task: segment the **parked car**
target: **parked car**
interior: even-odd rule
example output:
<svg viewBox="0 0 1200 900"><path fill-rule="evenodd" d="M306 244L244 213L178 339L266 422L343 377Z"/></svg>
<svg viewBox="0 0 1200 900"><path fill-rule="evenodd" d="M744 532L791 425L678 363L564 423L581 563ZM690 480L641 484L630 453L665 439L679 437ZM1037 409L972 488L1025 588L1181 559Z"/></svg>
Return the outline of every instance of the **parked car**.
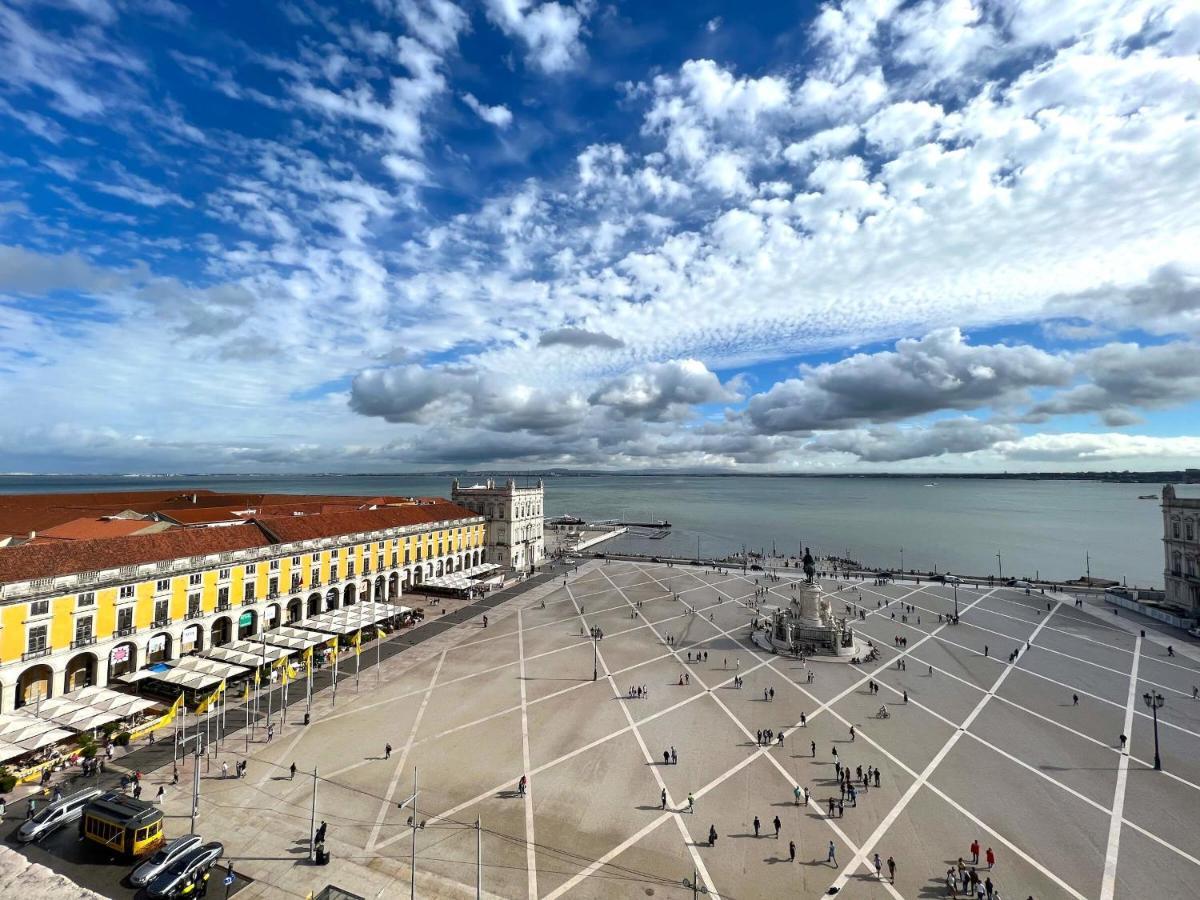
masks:
<svg viewBox="0 0 1200 900"><path fill-rule="evenodd" d="M201 846L202 840L200 836L193 834L187 834L170 841L133 870L128 880L132 886L140 887L145 885L185 856Z"/></svg>
<svg viewBox="0 0 1200 900"><path fill-rule="evenodd" d="M18 840L27 843L38 841L64 825L79 820L85 807L93 800L105 792L99 788L91 788L76 793L54 802L50 803L21 825L16 834Z"/></svg>
<svg viewBox="0 0 1200 900"><path fill-rule="evenodd" d="M1032 583L1025 580L1017 579L1011 579L1006 582L1006 586L1020 588L1031 588L1035 586Z"/></svg>
<svg viewBox="0 0 1200 900"><path fill-rule="evenodd" d="M948 573L941 577L942 582L946 584L963 584L963 579Z"/></svg>
<svg viewBox="0 0 1200 900"><path fill-rule="evenodd" d="M209 842L191 851L152 879L146 889L149 896L156 898L167 898L179 896L197 876L201 876L219 860L225 850L220 842Z"/></svg>

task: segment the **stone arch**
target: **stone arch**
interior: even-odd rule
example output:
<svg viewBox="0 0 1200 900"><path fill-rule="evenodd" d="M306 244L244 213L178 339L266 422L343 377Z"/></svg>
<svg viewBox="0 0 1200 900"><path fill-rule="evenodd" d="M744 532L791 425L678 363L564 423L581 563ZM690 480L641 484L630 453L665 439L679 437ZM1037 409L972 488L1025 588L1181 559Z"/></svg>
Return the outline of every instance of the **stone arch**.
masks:
<svg viewBox="0 0 1200 900"><path fill-rule="evenodd" d="M433 574L434 570L434 566L432 562L426 563L426 569L424 575L424 581L435 576Z"/></svg>
<svg viewBox="0 0 1200 900"><path fill-rule="evenodd" d="M387 588L388 580L384 575L380 574L376 578L374 582L374 588L371 599L377 602L385 602L388 598Z"/></svg>
<svg viewBox="0 0 1200 900"><path fill-rule="evenodd" d="M16 700L16 707L21 707L36 702L38 698L47 699L53 697L53 671L49 664L40 663L29 667L22 671L17 681Z"/></svg>
<svg viewBox="0 0 1200 900"><path fill-rule="evenodd" d="M107 682L111 683L115 681L122 675L137 671L139 660L139 649L133 641L126 641L115 646L110 650L108 663L109 671Z"/></svg>
<svg viewBox="0 0 1200 900"><path fill-rule="evenodd" d="M204 628L198 623L193 623L185 626L182 630L180 636L180 653L199 652L204 649ZM187 640L190 636L191 640Z"/></svg>
<svg viewBox="0 0 1200 900"><path fill-rule="evenodd" d="M95 653L89 651L76 654L68 661L64 675L64 692L69 692L79 688L95 684L98 665L98 659Z"/></svg>
<svg viewBox="0 0 1200 900"><path fill-rule="evenodd" d="M298 597L289 601L287 609L287 622L290 624L299 622L302 620L304 612L304 602Z"/></svg>
<svg viewBox="0 0 1200 900"><path fill-rule="evenodd" d="M480 550L475 550L473 554L473 566L477 566L481 564L480 561Z"/></svg>
<svg viewBox="0 0 1200 900"><path fill-rule="evenodd" d="M399 589L400 577L398 572L393 571L388 577L387 582L387 595L389 601L396 601ZM404 578L406 584L408 580L407 569Z"/></svg>
<svg viewBox="0 0 1200 900"><path fill-rule="evenodd" d="M167 631L161 631L151 635L147 647L147 654L146 659L148 663L162 662L172 659L172 653L174 646L174 637Z"/></svg>
<svg viewBox="0 0 1200 900"><path fill-rule="evenodd" d="M282 624L281 617L282 611L280 603L273 603L267 605L264 609L263 620L265 629L277 627Z"/></svg>
<svg viewBox="0 0 1200 900"><path fill-rule="evenodd" d="M258 632L259 622L259 615L257 611L253 609L244 610L238 618L237 631L238 640L244 640L254 635ZM243 625L243 617L249 617Z"/></svg>
<svg viewBox="0 0 1200 900"><path fill-rule="evenodd" d="M353 582L345 585L343 592L343 605L347 606L352 605L356 602L357 587Z"/></svg>
<svg viewBox="0 0 1200 900"><path fill-rule="evenodd" d="M444 563L442 560L438 560L436 566L436 577L442 577L444 574Z"/></svg>
<svg viewBox="0 0 1200 900"><path fill-rule="evenodd" d="M314 593L309 595L307 602L307 614L309 617L319 615L322 611L322 597L320 593Z"/></svg>
<svg viewBox="0 0 1200 900"><path fill-rule="evenodd" d="M325 604L326 611L336 610L340 604L340 593L337 588L332 588L326 593Z"/></svg>
<svg viewBox="0 0 1200 900"><path fill-rule="evenodd" d="M232 625L230 617L226 616L221 616L212 623L210 631L210 646L222 646L231 642L232 638Z"/></svg>

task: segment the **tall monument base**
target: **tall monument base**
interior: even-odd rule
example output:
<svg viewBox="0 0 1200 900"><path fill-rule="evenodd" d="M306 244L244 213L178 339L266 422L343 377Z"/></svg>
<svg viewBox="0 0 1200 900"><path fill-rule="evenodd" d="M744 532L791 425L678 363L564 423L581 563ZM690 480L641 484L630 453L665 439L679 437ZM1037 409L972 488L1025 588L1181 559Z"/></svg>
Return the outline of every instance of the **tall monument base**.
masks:
<svg viewBox="0 0 1200 900"><path fill-rule="evenodd" d="M785 607L776 609L770 613L766 628L770 644L776 652L807 656L851 657L857 654L852 626L848 620L834 618L830 601L819 584L805 582L796 587L797 596Z"/></svg>

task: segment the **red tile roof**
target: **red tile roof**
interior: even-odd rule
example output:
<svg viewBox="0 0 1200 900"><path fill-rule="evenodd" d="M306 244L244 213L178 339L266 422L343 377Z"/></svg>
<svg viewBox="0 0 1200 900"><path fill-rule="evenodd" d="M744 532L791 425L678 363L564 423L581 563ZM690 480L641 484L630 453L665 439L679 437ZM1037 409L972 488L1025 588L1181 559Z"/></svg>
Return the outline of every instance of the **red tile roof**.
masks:
<svg viewBox="0 0 1200 900"><path fill-rule="evenodd" d="M148 519L100 519L87 517L72 520L37 533L37 539L85 540L117 537L164 530L171 527L168 523L163 523Z"/></svg>
<svg viewBox="0 0 1200 900"><path fill-rule="evenodd" d="M271 541L259 528L252 524L220 528L176 528L157 533L91 540L28 543L17 547L0 548L0 583L5 583L134 565L270 545Z"/></svg>
<svg viewBox="0 0 1200 900"><path fill-rule="evenodd" d="M256 522L281 542L301 541L448 520L475 518L478 514L456 504L442 501L426 505L387 506L372 510L359 510L344 512L334 512L310 516L284 516L255 518Z"/></svg>

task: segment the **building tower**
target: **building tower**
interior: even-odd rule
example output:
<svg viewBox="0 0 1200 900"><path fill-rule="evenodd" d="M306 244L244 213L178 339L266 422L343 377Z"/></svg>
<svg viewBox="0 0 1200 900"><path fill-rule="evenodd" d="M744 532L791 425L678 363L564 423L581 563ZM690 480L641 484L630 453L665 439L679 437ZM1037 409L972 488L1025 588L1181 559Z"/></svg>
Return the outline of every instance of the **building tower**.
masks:
<svg viewBox="0 0 1200 900"><path fill-rule="evenodd" d="M544 483L539 479L535 487L519 487L511 477L500 487L493 478L484 483L463 487L456 478L452 484L451 497L452 501L487 518L485 543L488 560L510 568L516 572L531 572L544 561L543 511Z"/></svg>

